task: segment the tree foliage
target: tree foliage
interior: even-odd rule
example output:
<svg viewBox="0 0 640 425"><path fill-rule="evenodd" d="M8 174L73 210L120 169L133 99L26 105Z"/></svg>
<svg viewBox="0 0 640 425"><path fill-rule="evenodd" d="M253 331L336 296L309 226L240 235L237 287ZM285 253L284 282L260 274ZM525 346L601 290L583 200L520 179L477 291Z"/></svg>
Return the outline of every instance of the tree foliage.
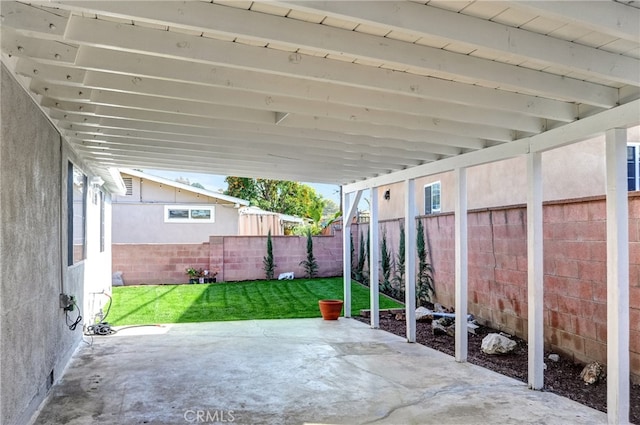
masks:
<svg viewBox="0 0 640 425"><path fill-rule="evenodd" d="M308 229L307 234L307 246L306 250L307 252L307 256L305 260L299 263L304 267L306 274L306 278L312 278L316 276L319 267L313 253L313 245L312 234L310 229Z"/></svg>
<svg viewBox="0 0 640 425"><path fill-rule="evenodd" d="M422 221L418 219L416 233L416 248L418 260L417 285L416 292L417 304L420 305L426 306L428 302L431 302L435 291L432 266L427 262L427 251L425 243L424 228Z"/></svg>
<svg viewBox="0 0 640 425"><path fill-rule="evenodd" d="M324 208L327 201L317 194L314 188L307 185L295 182L278 180L245 178L229 176L225 180L228 186L225 194L247 200L253 205L265 210L310 219L317 223L321 221Z"/></svg>
<svg viewBox="0 0 640 425"><path fill-rule="evenodd" d="M268 280L274 279L274 273L275 267L273 253L273 248L271 234L271 230L269 229L267 237L267 255L263 258L263 262L266 278Z"/></svg>

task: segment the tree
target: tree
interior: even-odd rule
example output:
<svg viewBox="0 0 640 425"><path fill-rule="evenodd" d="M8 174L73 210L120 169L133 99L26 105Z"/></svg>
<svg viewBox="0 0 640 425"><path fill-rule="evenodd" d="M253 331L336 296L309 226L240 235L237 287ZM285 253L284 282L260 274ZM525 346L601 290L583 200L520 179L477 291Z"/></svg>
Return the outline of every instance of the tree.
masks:
<svg viewBox="0 0 640 425"><path fill-rule="evenodd" d="M393 296L393 290L390 279L392 266L392 255L387 246L386 232L382 232L381 251L381 257L382 279L380 290L388 295Z"/></svg>
<svg viewBox="0 0 640 425"><path fill-rule="evenodd" d="M197 188L206 190L206 189L203 185L198 182L193 182L195 183L191 183L191 186Z"/></svg>
<svg viewBox="0 0 640 425"><path fill-rule="evenodd" d="M271 230L269 229L267 237L267 255L263 259L263 263L267 281L274 278L274 270L276 265L274 263L273 250L271 234Z"/></svg>
<svg viewBox="0 0 640 425"><path fill-rule="evenodd" d="M225 194L247 200L253 205L268 211L276 212L311 219L315 222L320 222L326 201L310 186L295 182L278 180L245 178L229 176L225 180L228 186Z"/></svg>
<svg viewBox="0 0 640 425"><path fill-rule="evenodd" d="M392 281L394 285L393 291L394 293L394 298L399 299L404 298L405 278L405 235L404 226L402 222L400 222L399 247L398 253L396 257L396 270Z"/></svg>
<svg viewBox="0 0 640 425"><path fill-rule="evenodd" d="M306 274L306 278L312 278L316 276L318 269L318 265L313 253L313 245L312 234L309 228L307 232L307 255L306 260L299 262L304 267Z"/></svg>
<svg viewBox="0 0 640 425"><path fill-rule="evenodd" d="M432 299L432 297L435 293L433 274L433 268L427 261L427 252L425 244L424 231L424 227L422 221L418 219L416 233L416 248L418 260L418 267L416 295L418 305L426 306Z"/></svg>

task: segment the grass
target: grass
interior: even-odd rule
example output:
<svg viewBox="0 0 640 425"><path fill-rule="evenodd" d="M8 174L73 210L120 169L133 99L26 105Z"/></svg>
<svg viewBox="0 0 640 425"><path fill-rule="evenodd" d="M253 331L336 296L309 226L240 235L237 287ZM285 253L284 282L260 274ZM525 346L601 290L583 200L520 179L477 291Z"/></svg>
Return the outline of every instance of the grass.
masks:
<svg viewBox="0 0 640 425"><path fill-rule="evenodd" d="M301 279L277 281L250 281L246 282L184 285L151 285L113 288L113 303L107 321L114 326L170 323L180 323L258 319L303 318L320 317L318 299L343 299L343 278L332 278ZM357 313L361 309L369 308L369 289L352 282L351 286L352 298L352 312ZM380 308L399 308L400 304L380 295Z"/></svg>

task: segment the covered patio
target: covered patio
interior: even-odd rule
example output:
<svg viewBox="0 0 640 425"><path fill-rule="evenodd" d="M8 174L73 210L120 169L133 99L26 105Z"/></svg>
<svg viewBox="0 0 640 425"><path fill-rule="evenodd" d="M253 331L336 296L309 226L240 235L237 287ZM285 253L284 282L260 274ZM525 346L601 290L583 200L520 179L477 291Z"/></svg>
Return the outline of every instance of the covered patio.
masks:
<svg viewBox="0 0 640 425"><path fill-rule="evenodd" d="M343 187L345 283L350 277L348 228L364 191L371 191L371 227L376 228L378 187L399 181L405 185L404 214L408 242L406 246L407 342L415 342L415 191L415 178L442 172L455 172L455 255L456 313L467 316L467 170L471 167L516 157L526 158L526 169L512 171L527 174L528 287L529 388L537 390L543 387L543 312L542 153L596 136L606 137L607 258L608 422L628 423L629 391L629 259L626 160L627 129L640 124L640 8L637 1L376 1L369 2L317 1L76 1L54 0L30 2L2 2L2 70L6 87L20 86L58 134L61 152L91 177L92 188L108 196L126 191L117 168L147 168L337 184ZM20 387L18 401L8 395L8 374L2 374L2 414L13 421L27 413L55 379L53 369L44 366ZM477 370L466 362L466 321L456 321L456 360L442 370ZM412 362L424 348L399 344L394 336L393 345L410 371L423 366L425 375L438 373L438 369ZM81 341L77 335L60 346L50 341L42 355L63 359ZM3 341L3 370L21 370L19 349ZM5 100L2 121L26 130L33 116L19 116ZM378 252L372 248L372 327L376 329ZM51 246L65 247L65 204L61 196L55 214L61 230ZM11 323L30 323L32 319L12 310L1 321L9 336L18 333ZM34 157L34 153L21 151L23 131L14 139L13 165ZM337 339L330 343L349 351L348 340L354 331L339 324ZM61 290L74 262L59 254ZM357 327L376 351L380 333ZM33 165L34 175L56 159L42 157ZM522 389L522 400L541 399L549 395ZM365 417L356 408L352 422L375 420L377 410ZM42 343L35 335L24 342L27 351L34 351ZM518 404L519 421L536 421L535 408L523 419L523 403ZM57 306L40 323L58 323ZM63 194L65 181L43 177ZM457 402L466 403L471 393L460 387ZM58 288L52 288L47 300L34 300L50 307ZM10 279L3 279L3 293L18 293L19 288L8 287ZM390 421L397 410L388 405L381 415ZM315 417L341 422L328 411ZM494 403L486 408L510 418ZM114 339L97 343L95 350L106 348ZM88 398L91 386L73 394ZM29 209L31 197L14 210ZM373 231L371 247L377 247L378 233ZM40 258L37 245L27 257ZM508 382L499 397L514 390ZM420 422L420 415L412 413L406 418ZM78 291L90 292L82 279ZM3 312L19 303L8 300ZM78 267L91 267L91 258Z"/></svg>
<svg viewBox="0 0 640 425"><path fill-rule="evenodd" d="M552 393L529 391L526 384L468 363L455 363L449 356L417 344L407 344L404 339L380 330L375 331L355 320L342 318L335 322L312 319L299 319L182 324L124 329L114 336L94 340L92 347L82 346L39 414L33 425L53 425L64 423L76 425L109 424L143 424L162 425L192 423L280 424L494 424L603 424L607 415Z"/></svg>

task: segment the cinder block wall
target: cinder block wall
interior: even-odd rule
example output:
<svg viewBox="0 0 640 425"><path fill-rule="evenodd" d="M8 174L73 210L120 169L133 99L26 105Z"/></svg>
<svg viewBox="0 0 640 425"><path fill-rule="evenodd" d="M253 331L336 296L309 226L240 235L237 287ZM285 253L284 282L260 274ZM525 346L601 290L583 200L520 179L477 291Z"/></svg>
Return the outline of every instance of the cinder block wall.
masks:
<svg viewBox="0 0 640 425"><path fill-rule="evenodd" d="M212 236L208 243L198 244L116 244L112 245L113 255L113 272L121 271L126 285L170 283L183 283L189 280L184 271L189 267L201 268L218 271L217 281L236 281L264 279L265 275L263 264L263 259L266 255L267 238L263 236ZM273 236L272 240L276 275L286 272L294 272L296 277L304 277L304 269L300 264L306 257L306 237L282 236ZM342 275L342 234L339 230L332 236L313 236L313 252L318 265L318 277L338 276Z"/></svg>
<svg viewBox="0 0 640 425"><path fill-rule="evenodd" d="M544 203L544 329L546 349L572 356L576 361L585 362L595 361L606 362L606 208L604 197ZM488 325L523 338L527 338L527 261L526 206L519 206L470 211L468 218L468 239L469 311ZM437 301L446 306L454 306L454 214L419 217L425 227L430 259L435 271ZM630 360L634 381L640 381L640 193L632 192L629 196L630 278ZM380 222L380 229L385 231L392 250L396 254L398 247L397 220ZM360 232L354 224L354 243L358 241Z"/></svg>

